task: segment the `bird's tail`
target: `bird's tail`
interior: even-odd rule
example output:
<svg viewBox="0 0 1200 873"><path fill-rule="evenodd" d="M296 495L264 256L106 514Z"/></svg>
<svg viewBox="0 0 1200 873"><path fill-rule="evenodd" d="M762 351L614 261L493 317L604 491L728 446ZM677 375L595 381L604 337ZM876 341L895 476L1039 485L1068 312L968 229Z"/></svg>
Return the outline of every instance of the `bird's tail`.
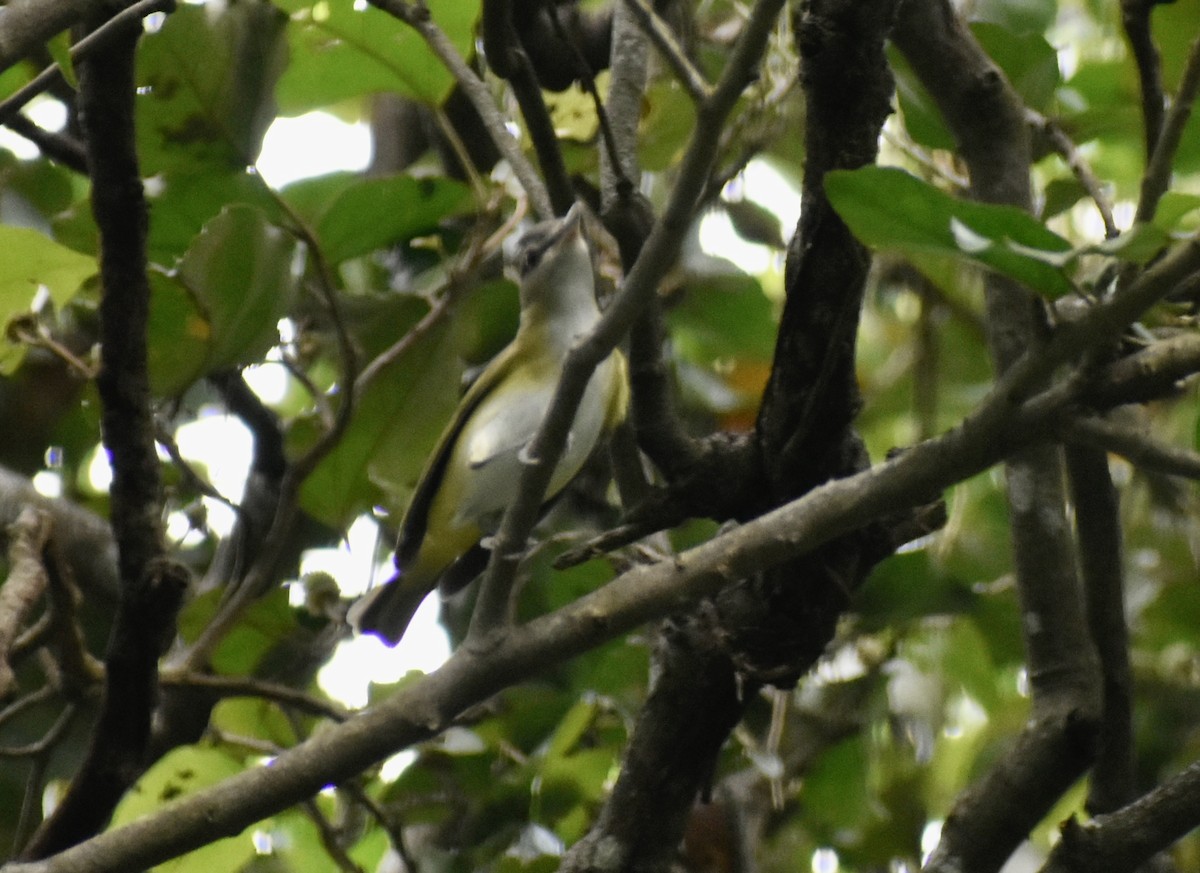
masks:
<svg viewBox="0 0 1200 873"><path fill-rule="evenodd" d="M400 641L418 608L431 589L429 585L413 584L416 580L398 573L382 585L369 592L354 603L346 617L357 632L375 634L385 641L389 646L394 646Z"/></svg>

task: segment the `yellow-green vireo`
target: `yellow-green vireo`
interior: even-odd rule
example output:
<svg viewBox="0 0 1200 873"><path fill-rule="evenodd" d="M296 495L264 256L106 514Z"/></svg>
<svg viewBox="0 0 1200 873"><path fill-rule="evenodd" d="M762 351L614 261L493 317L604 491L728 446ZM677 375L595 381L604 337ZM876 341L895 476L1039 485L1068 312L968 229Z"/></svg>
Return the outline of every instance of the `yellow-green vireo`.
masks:
<svg viewBox="0 0 1200 873"><path fill-rule="evenodd" d="M385 584L365 595L351 610L349 620L360 632L376 634L393 646L401 638L418 606L444 576L464 584L481 570L487 554L480 545L481 538L494 532L508 504L513 500L523 468L521 454L535 434L554 393L565 358L575 342L594 327L601 314L596 300L593 268L582 224L582 207L577 203L564 218L536 225L521 238L515 263L520 275L520 324L514 340L490 363L466 393L429 458L401 524L394 560L399 572ZM603 434L623 420L629 398L624 355L615 350L594 372L582 398L563 454L554 470L546 496L549 501L577 475Z"/></svg>

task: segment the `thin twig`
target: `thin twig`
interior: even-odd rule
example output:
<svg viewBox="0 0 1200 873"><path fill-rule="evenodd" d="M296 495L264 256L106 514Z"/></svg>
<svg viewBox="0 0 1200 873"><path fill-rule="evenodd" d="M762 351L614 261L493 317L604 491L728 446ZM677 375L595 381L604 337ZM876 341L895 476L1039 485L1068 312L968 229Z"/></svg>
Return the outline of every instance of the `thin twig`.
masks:
<svg viewBox="0 0 1200 873"><path fill-rule="evenodd" d="M351 713L335 702L277 683L253 678L215 675L211 674L169 671L162 674L161 685L186 688L198 688L217 692L224 696L250 696L272 701L308 714L327 718L337 722L344 721L351 717Z"/></svg>
<svg viewBox="0 0 1200 873"><path fill-rule="evenodd" d="M1077 418L1063 425L1059 432L1064 441L1096 447L1121 456L1137 467L1156 472L1200 481L1200 453L1160 442L1146 434L1099 417Z"/></svg>
<svg viewBox="0 0 1200 873"><path fill-rule="evenodd" d="M592 99L603 141L608 155L611 170L618 179L619 190L632 191L633 185L627 175L620 159L616 141L603 101L597 89L594 72L576 41L567 32L558 16L557 7L552 4L547 8L552 26L557 36L571 51L581 84Z"/></svg>
<svg viewBox="0 0 1200 873"><path fill-rule="evenodd" d="M1145 222L1153 220L1160 200L1169 187L1173 164L1200 87L1200 36L1191 45L1180 85L1162 126L1162 131L1149 158L1141 189L1135 220Z"/></svg>
<svg viewBox="0 0 1200 873"><path fill-rule="evenodd" d="M108 43L119 34L129 21L140 19L155 12L169 13L175 9L175 0L140 0L117 13L105 23L74 44L68 52L72 63L77 63ZM59 64L55 63L47 67L26 84L0 103L0 123L8 124L10 115L14 114L34 98L61 81L65 81Z"/></svg>
<svg viewBox="0 0 1200 873"><path fill-rule="evenodd" d="M508 161L539 217L548 218L554 214L545 186L518 146L486 85L464 60L447 36L431 18L428 9L400 0L370 0L371 4L392 15L415 29L439 58L462 88L465 95L477 111L494 143Z"/></svg>
<svg viewBox="0 0 1200 873"><path fill-rule="evenodd" d="M0 747L0 758L7 758L14 759L19 758L36 757L44 754L58 743L67 732L79 710L75 704L67 704L49 730L38 740L23 746L14 746Z"/></svg>
<svg viewBox="0 0 1200 873"><path fill-rule="evenodd" d="M675 38L669 25L643 0L625 0L625 4L632 13L642 29L670 68L681 85L695 104L700 105L707 101L712 93L712 87L687 56L683 48Z"/></svg>
<svg viewBox="0 0 1200 873"><path fill-rule="evenodd" d="M1095 204L1104 224L1106 238L1115 238L1120 232L1114 221L1111 202L1103 190L1102 184L1075 144L1056 121L1032 109L1026 107L1026 117L1031 127L1040 132L1066 162L1078 181Z"/></svg>
<svg viewBox="0 0 1200 873"><path fill-rule="evenodd" d="M1155 151L1162 127L1164 108L1164 93L1162 84L1159 54L1154 42L1150 24L1150 17L1157 0L1121 0L1122 21L1138 70L1144 126L1144 139L1147 158Z"/></svg>
<svg viewBox="0 0 1200 873"><path fill-rule="evenodd" d="M320 809L315 800L310 799L301 804L300 808L316 828L323 847L330 858L344 873L364 873L364 869L350 858L336 829Z"/></svg>

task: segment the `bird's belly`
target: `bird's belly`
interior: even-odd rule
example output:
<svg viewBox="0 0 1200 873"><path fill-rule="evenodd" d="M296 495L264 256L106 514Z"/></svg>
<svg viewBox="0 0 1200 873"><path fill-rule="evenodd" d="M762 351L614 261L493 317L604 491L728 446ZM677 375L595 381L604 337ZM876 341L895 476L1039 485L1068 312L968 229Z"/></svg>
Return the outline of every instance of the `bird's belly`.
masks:
<svg viewBox="0 0 1200 873"><path fill-rule="evenodd" d="M520 475L525 466L521 458L525 447L535 434L550 400L547 396L537 406L538 414L526 416L524 439L514 443L512 448L495 454L485 462L471 467L465 489L454 516L455 525L472 525L487 533L494 532L504 511L515 497ZM609 357L599 366L589 382L577 412L567 443L552 475L546 496L553 497L577 474L592 452L604 429L612 382L617 376L613 359Z"/></svg>

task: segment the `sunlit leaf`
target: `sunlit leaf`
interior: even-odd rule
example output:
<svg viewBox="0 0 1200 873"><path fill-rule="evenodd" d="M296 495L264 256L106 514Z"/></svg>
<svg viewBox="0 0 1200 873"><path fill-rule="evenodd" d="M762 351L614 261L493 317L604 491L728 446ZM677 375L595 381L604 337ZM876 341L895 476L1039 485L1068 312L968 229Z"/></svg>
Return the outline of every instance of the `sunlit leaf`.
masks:
<svg viewBox="0 0 1200 873"><path fill-rule="evenodd" d="M13 319L31 310L37 296L44 291L53 304L60 307L75 294L85 280L98 271L96 259L61 245L38 231L20 227L0 226L0 250L5 254L0 260L0 326L5 329ZM5 332L0 338L0 372L11 372L20 361L20 346L14 346Z"/></svg>
<svg viewBox="0 0 1200 873"><path fill-rule="evenodd" d="M157 761L128 791L117 807L109 828L115 829L158 811L172 801L185 797L243 771L245 766L233 756L219 749L196 746L182 746L169 752ZM209 873L215 870L237 870L255 857L255 847L247 832L238 836L214 841L195 851L169 861L154 868L163 873Z"/></svg>
<svg viewBox="0 0 1200 873"><path fill-rule="evenodd" d="M415 30L373 6L326 0L276 0L276 5L292 16L289 32L293 58L279 85L278 95L283 114L292 115L348 99L383 92L391 92L435 105L442 103L453 86L453 77ZM479 0L429 0L426 4L433 19L462 55L470 54L480 7Z"/></svg>

